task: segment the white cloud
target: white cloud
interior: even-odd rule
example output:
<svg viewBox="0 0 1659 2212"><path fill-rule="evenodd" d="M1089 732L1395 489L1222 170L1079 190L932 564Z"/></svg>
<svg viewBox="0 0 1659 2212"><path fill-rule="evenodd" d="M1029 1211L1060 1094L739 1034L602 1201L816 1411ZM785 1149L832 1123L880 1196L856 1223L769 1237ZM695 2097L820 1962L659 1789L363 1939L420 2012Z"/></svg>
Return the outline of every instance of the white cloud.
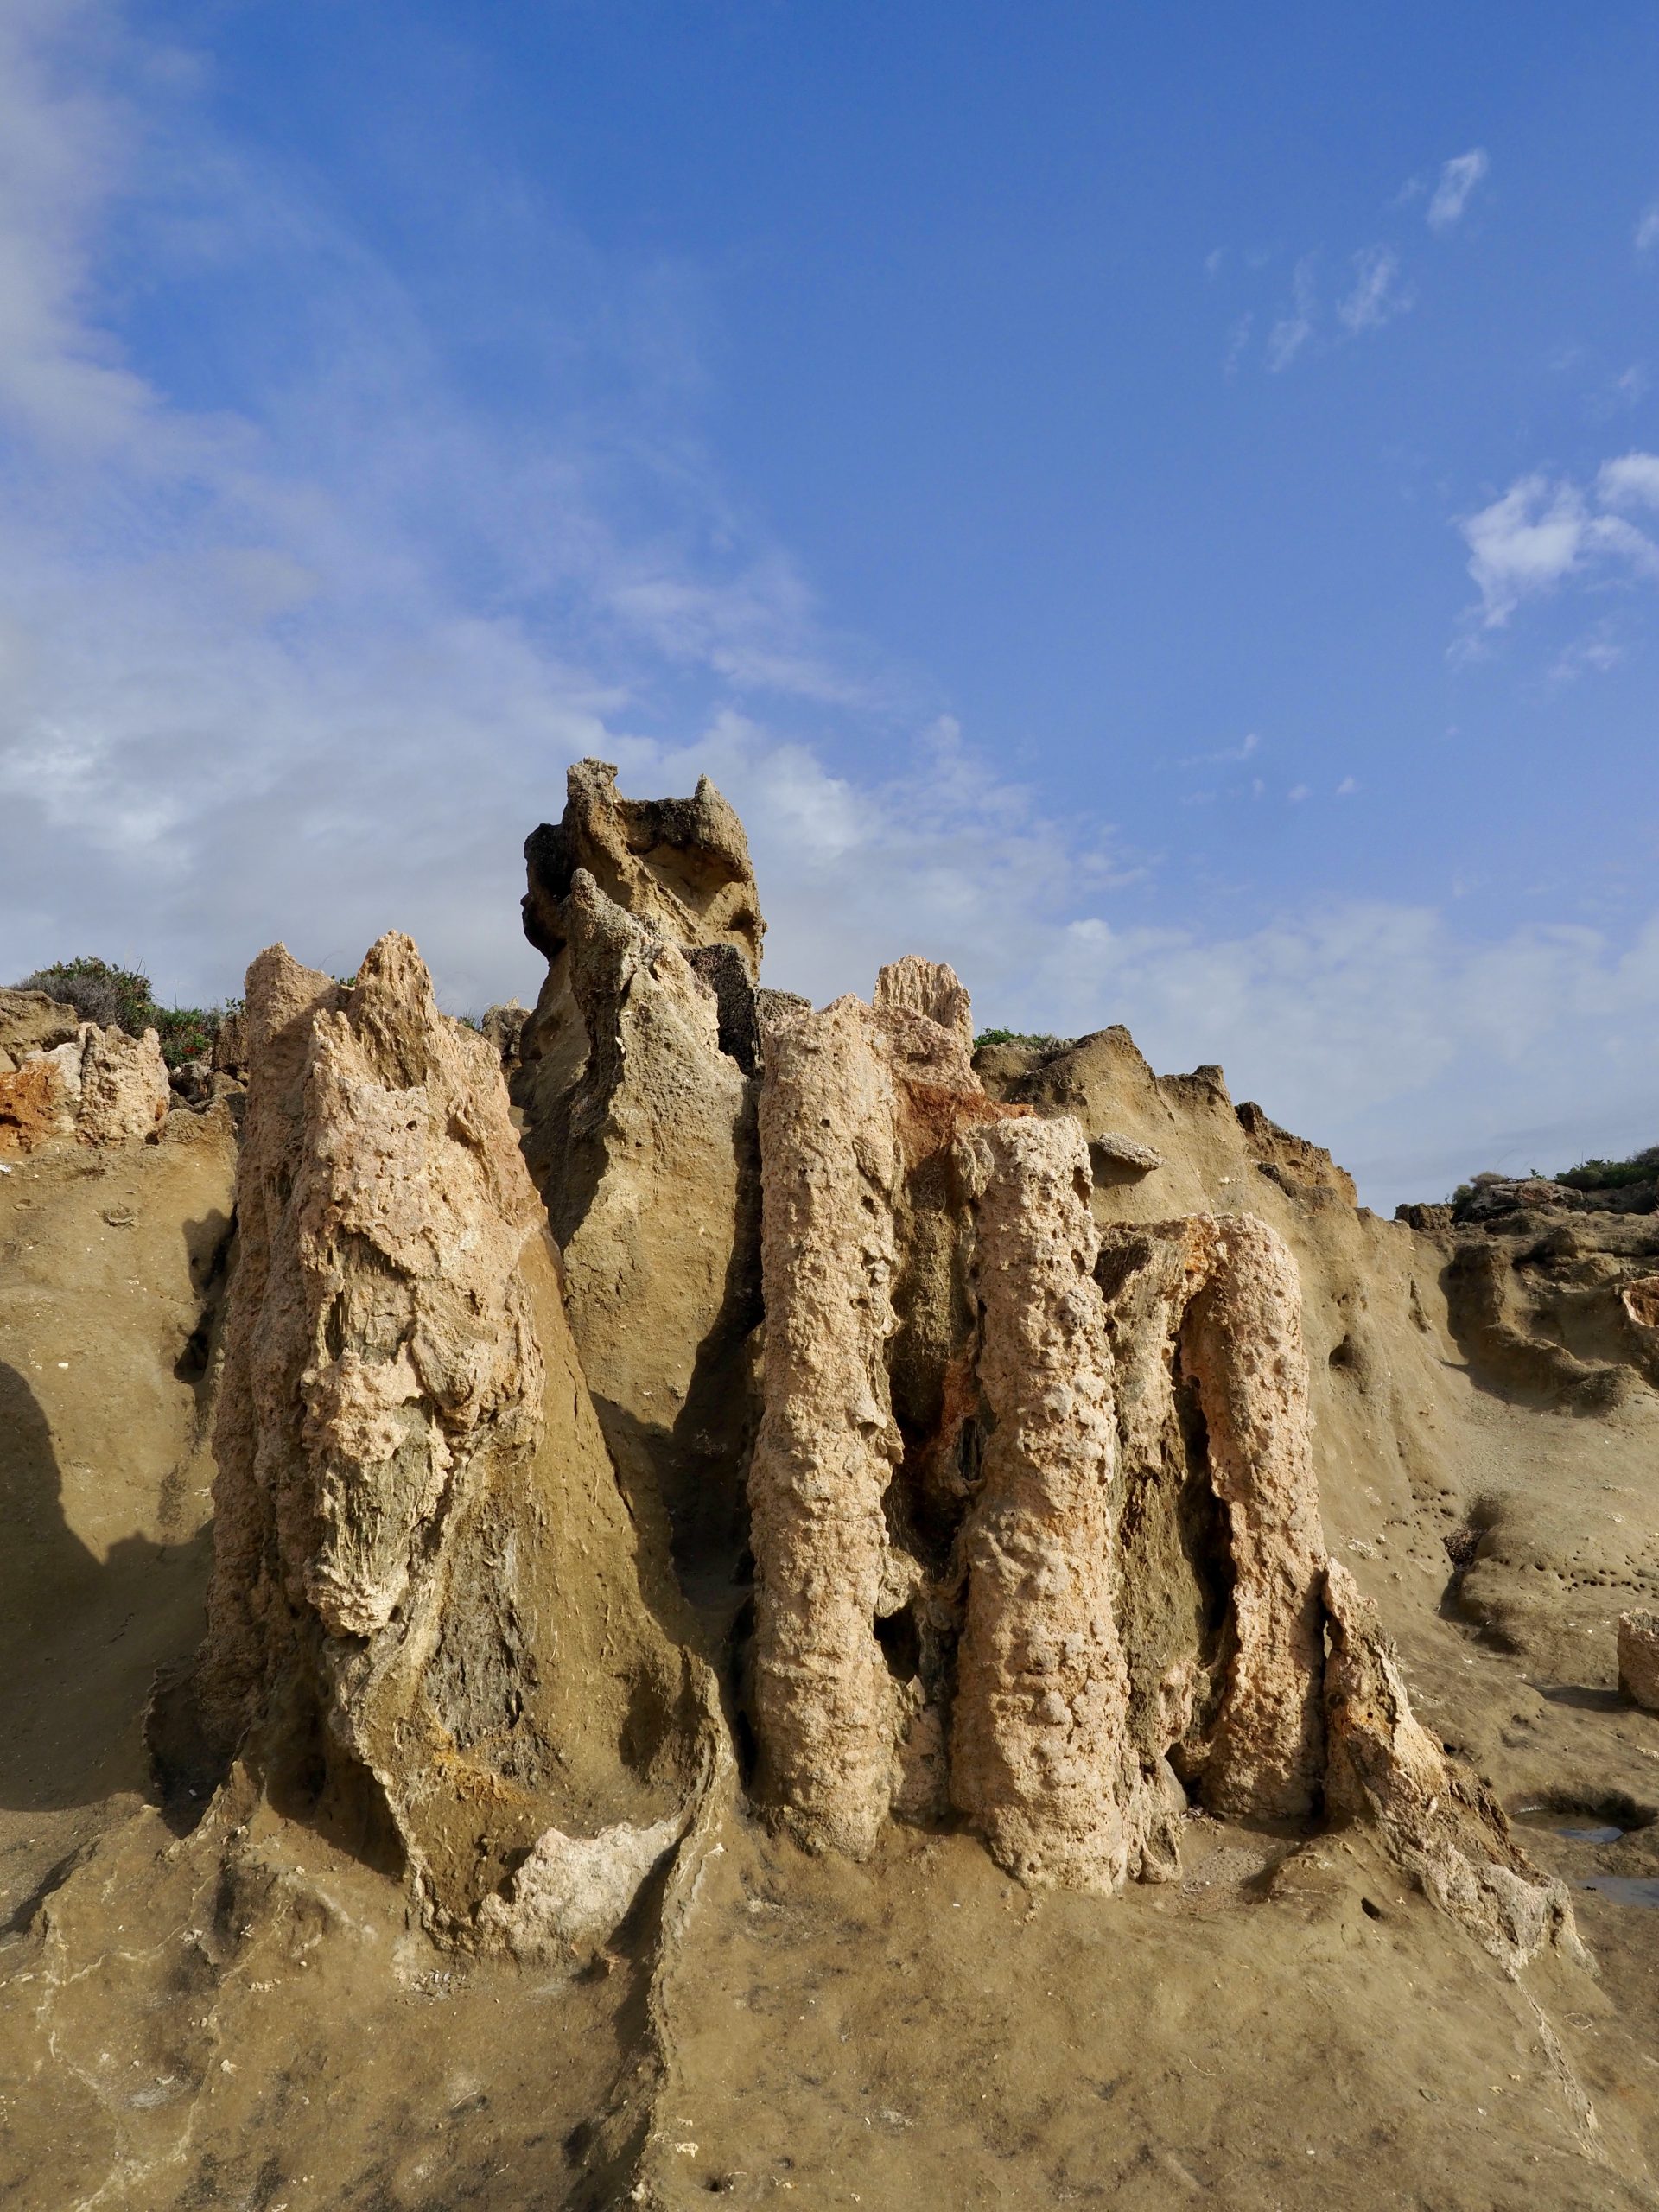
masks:
<svg viewBox="0 0 1659 2212"><path fill-rule="evenodd" d="M1357 334L1381 326L1411 308L1411 296L1399 286L1399 257L1391 250L1379 245L1370 246L1352 256L1357 277L1351 292L1339 302L1337 312L1340 321L1351 334Z"/></svg>
<svg viewBox="0 0 1659 2212"><path fill-rule="evenodd" d="M1597 496L1603 504L1617 507L1642 506L1659 509L1659 454L1634 451L1602 465L1596 480Z"/></svg>
<svg viewBox="0 0 1659 2212"><path fill-rule="evenodd" d="M1534 473L1517 480L1498 499L1459 523L1470 551L1469 569L1481 593L1480 619L1486 628L1502 627L1522 601L1551 592L1567 578L1608 568L1659 582L1659 544L1618 516L1594 511L1590 498L1573 482ZM1605 503L1646 496L1644 466L1659 467L1651 455L1634 454L1606 465L1598 480L1597 498Z"/></svg>
<svg viewBox="0 0 1659 2212"><path fill-rule="evenodd" d="M1313 334L1316 310L1315 263L1313 256L1306 256L1297 263L1293 276L1293 302L1290 309L1273 324L1267 340L1267 365L1272 372L1282 372L1297 357Z"/></svg>
<svg viewBox="0 0 1659 2212"><path fill-rule="evenodd" d="M1462 219L1475 190L1490 171L1490 159L1484 149L1476 148L1444 163L1428 205L1426 219L1431 229L1442 232L1454 227Z"/></svg>
<svg viewBox="0 0 1659 2212"><path fill-rule="evenodd" d="M1656 200L1644 208L1637 221L1634 235L1634 245L1637 254L1645 254L1659 245L1659 200Z"/></svg>

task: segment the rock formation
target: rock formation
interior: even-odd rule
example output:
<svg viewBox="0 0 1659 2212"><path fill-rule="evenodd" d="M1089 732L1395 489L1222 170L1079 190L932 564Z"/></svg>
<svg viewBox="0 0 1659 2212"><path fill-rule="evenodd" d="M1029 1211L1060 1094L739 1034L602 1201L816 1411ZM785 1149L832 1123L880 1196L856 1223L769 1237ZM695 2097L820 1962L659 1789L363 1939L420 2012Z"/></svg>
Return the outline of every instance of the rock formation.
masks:
<svg viewBox="0 0 1659 2212"><path fill-rule="evenodd" d="M1170 1744L1146 1741L1144 1728L1161 1726L1144 1695L1136 1703L1144 1750L1161 1756L1174 1749L1185 1777L1200 1780L1204 1802L1217 1811L1299 1818L1315 1804L1322 1775L1319 1584L1325 1554L1309 1439L1308 1381L1296 1269L1283 1241L1255 1216L1200 1216L1109 1234L1099 1264L1116 1355L1127 1487L1125 1596L1142 1679L1179 1694L1184 1724Z"/></svg>
<svg viewBox="0 0 1659 2212"><path fill-rule="evenodd" d="M759 1173L755 1147L756 976L762 931L741 824L705 778L692 800L634 803L617 798L613 768L587 761L572 769L564 820L529 840L525 931L550 959L547 981L521 1035L512 1090L524 1116L524 1148L563 1255L569 1320L610 1449L636 1514L651 1522L665 1515L685 1588L718 1618L738 1603L729 1565L743 1547L744 1477L755 1418L753 1336L760 1317Z"/></svg>
<svg viewBox="0 0 1659 2212"><path fill-rule="evenodd" d="M760 1127L765 1196L763 1274L767 1318L763 1369L764 1412L749 1480L757 1582L755 1702L762 1792L804 1841L864 1853L887 1811L897 1717L893 1686L875 1637L889 1558L884 1497L903 1447L893 1417L885 1356L896 1325L892 1294L898 1255L893 1220L901 1173L892 1075L863 1005L849 997L768 1030Z"/></svg>
<svg viewBox="0 0 1659 2212"><path fill-rule="evenodd" d="M987 1424L981 1479L961 1540L967 1583L951 1745L951 1796L1003 1864L1027 1878L1109 1891L1122 1880L1129 1861L1126 1821L1135 1794L1128 1733L1128 1676L1113 1608L1116 1439L1110 1351L1093 1271L1098 1237L1090 1211L1087 1148L1075 1122L1022 1120L982 1127L960 1141L976 1229L972 1279L982 1319L977 1370Z"/></svg>
<svg viewBox="0 0 1659 2212"><path fill-rule="evenodd" d="M195 1732L218 1764L240 1752L280 1800L308 1803L354 1845L403 1868L429 1926L461 1939L536 1943L535 1916L557 1900L547 1834L615 1827L650 1836L654 1858L696 1755L698 1681L647 1611L635 1545L567 1332L541 1209L514 1138L496 1053L483 1038L439 1014L413 944L394 934L372 947L349 992L273 948L248 973L249 1104L237 1191L241 1236L216 1446L219 1465L207 1632L192 1681L161 1702L156 1735L164 1761ZM505 1896L503 1882L519 1856L541 1850L536 1870Z"/></svg>
<svg viewBox="0 0 1659 2212"><path fill-rule="evenodd" d="M1658 1192L1653 1181L1584 1191L1539 1177L1512 1179L1485 1173L1446 1208L1402 1208L1402 1216L1432 1234L1446 1254L1453 1326L1469 1357L1496 1389L1518 1398L1589 1414L1613 1408L1643 1382L1659 1387L1659 1303L1653 1288L1659 1256Z"/></svg>
<svg viewBox="0 0 1659 2212"><path fill-rule="evenodd" d="M25 1048L10 1071L0 1071L0 1148L24 1152L54 1139L72 1139L93 1147L152 1137L165 1120L171 1097L168 1071L153 1028L137 1039L118 1028L78 1022L68 1040L47 1047ZM7 994L12 1000L41 996L32 994Z"/></svg>
<svg viewBox="0 0 1659 2212"><path fill-rule="evenodd" d="M1325 1802L1333 1817L1375 1821L1389 1851L1436 1906L1468 1930L1512 1975L1543 1950L1554 1946L1581 1963L1584 1958L1564 1885L1543 1878L1516 1845L1502 1809L1479 1778L1449 1760L1414 1717L1395 1654L1377 1624L1375 1606L1362 1598L1346 1569L1332 1561L1324 1579L1330 1645L1324 1691L1330 1748Z"/></svg>
<svg viewBox="0 0 1659 2212"><path fill-rule="evenodd" d="M755 1697L762 1796L805 1840L867 1852L887 1810L925 1819L951 1801L1027 1878L1106 1888L1173 1861L1174 1752L1217 1809L1292 1818L1312 1809L1322 1781L1320 1577L1325 1556L1313 1475L1296 1274L1281 1240L1248 1216L1167 1224L1112 1254L1113 1313L1097 1282L1089 1148L1073 1120L1028 1120L988 1097L970 1067L968 998L950 971L912 960L883 971L871 1007L852 999L768 1025L761 1106L766 1329L763 1422L750 1479L757 1577ZM1131 1379L1129 1447L1139 1525L1174 1414L1171 1373L1179 1346L1209 1429L1200 1478L1224 1523L1221 1556L1197 1572L1185 1636L1142 1634L1126 1661L1117 1608L1144 1630L1144 1592L1123 1597L1111 1323Z"/></svg>

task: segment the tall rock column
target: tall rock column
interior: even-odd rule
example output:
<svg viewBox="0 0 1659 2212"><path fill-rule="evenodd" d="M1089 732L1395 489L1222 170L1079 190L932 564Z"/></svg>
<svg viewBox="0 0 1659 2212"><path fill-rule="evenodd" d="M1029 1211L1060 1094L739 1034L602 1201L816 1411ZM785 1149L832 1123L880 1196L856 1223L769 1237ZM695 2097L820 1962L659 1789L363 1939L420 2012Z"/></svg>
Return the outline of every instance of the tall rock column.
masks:
<svg viewBox="0 0 1659 2212"><path fill-rule="evenodd" d="M620 1865L667 1847L681 1789L699 1753L701 1679L658 1630L645 1596L653 1573L620 1496L569 1339L540 1205L519 1153L494 1048L439 1013L415 946L394 934L372 947L349 993L273 948L249 974L250 1104L238 1185L241 1231L217 1436L215 1549L206 1638L191 1684L158 1702L155 1738L164 1765L188 1724L219 1764L239 1752L283 1803L304 1802L352 1847L400 1866L435 1933L531 1948L560 1916L548 1878L503 1897L526 1853L544 1870L567 1864L569 1839L605 1831Z"/></svg>
<svg viewBox="0 0 1659 2212"><path fill-rule="evenodd" d="M768 1029L760 1114L763 1189L762 1275L766 1313L762 1418L748 1482L756 1567L755 1692L762 1797L804 1844L865 1855L873 1846L891 1796L894 1727L893 1692L874 1630L888 1547L883 1500L900 1452L884 1363L896 1322L891 1294L897 1257L893 1219L901 1173L893 1082L867 1007L850 996Z"/></svg>
<svg viewBox="0 0 1659 2212"><path fill-rule="evenodd" d="M1112 1605L1113 1484L1116 1445L1110 1351L1093 1269L1096 1250L1087 1150L1077 1123L1020 1120L976 1128L958 1141L976 1231L972 1274L982 1311L978 1374L988 1420L982 1484L960 1543L969 1583L958 1662L951 1766L951 1796L1007 1868L1028 1879L1108 1891L1122 1882L1129 1856L1125 1816L1132 1793L1127 1739L1128 1680Z"/></svg>
<svg viewBox="0 0 1659 2212"><path fill-rule="evenodd" d="M1211 1479L1225 1510L1233 1573L1230 1605L1232 1646L1204 1786L1206 1802L1217 1811L1284 1818L1303 1816L1316 1803L1324 1770L1322 1586L1325 1552L1313 1459L1300 1280L1288 1246L1267 1224L1249 1214L1200 1218L1198 1232L1205 1277L1185 1316L1184 1347L1207 1426Z"/></svg>
<svg viewBox="0 0 1659 2212"><path fill-rule="evenodd" d="M1125 1623L1136 1681L1135 1726L1143 1757L1173 1752L1217 1812L1298 1818L1316 1804L1323 1767L1321 1589L1325 1548L1313 1460L1299 1276L1287 1246L1267 1224L1251 1215L1199 1215L1107 1232L1098 1267L1118 1372L1120 1439L1126 1475ZM1210 1543L1194 1553L1195 1535L1209 1522Z"/></svg>

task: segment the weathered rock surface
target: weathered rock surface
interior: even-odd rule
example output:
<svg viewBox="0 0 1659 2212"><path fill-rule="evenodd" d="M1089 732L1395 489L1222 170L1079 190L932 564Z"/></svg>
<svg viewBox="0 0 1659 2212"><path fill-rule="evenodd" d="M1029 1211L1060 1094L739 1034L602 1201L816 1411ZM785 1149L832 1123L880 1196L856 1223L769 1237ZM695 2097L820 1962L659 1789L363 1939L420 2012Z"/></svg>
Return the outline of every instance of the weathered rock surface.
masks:
<svg viewBox="0 0 1659 2212"><path fill-rule="evenodd" d="M1659 1611L1633 1611L1621 1615L1618 1627L1618 1658L1619 1687L1625 1696L1646 1711L1659 1713Z"/></svg>
<svg viewBox="0 0 1659 2212"><path fill-rule="evenodd" d="M848 997L769 1029L760 1126L764 1195L762 1267L766 1318L763 1366L764 1410L748 1479L757 1573L754 1685L761 1795L804 1843L864 1854L871 1848L889 1803L897 1714L893 1688L875 1637L889 1550L883 1500L903 1446L892 1412L885 1352L898 1323L892 1300L897 1256L893 1217L902 1172L893 1077L867 1007Z"/></svg>
<svg viewBox="0 0 1659 2212"><path fill-rule="evenodd" d="M239 1751L279 1795L297 1792L354 1844L403 1867L430 1926L467 1940L500 1930L476 1910L547 1828L586 1829L664 1816L695 1750L696 1686L645 1608L635 1545L567 1332L538 1203L515 1140L496 1054L482 1038L438 1014L414 945L393 935L372 948L349 993L273 949L248 974L250 1096L238 1192L241 1235L218 1436L214 1567L193 1706L205 1747L221 1762ZM178 1745L192 1701L178 1690L157 1713L162 1754Z"/></svg>
<svg viewBox="0 0 1659 2212"><path fill-rule="evenodd" d="M568 1306L581 1357L613 1458L638 1513L671 1513L678 1551L690 1567L715 1550L729 1559L741 1546L742 1469L753 1423L748 1339L758 1319L759 1200L753 1085L720 1042L717 1003L683 950L613 902L579 870L563 908L573 991L590 1045L587 1059L555 1122L532 1133L528 1148L546 1162L542 1184L550 1224L563 1253Z"/></svg>
<svg viewBox="0 0 1659 2212"><path fill-rule="evenodd" d="M69 1039L52 1047L25 1052L11 1072L0 1072L0 1148L23 1153L53 1139L73 1139L86 1145L106 1145L154 1136L166 1118L171 1096L168 1072L154 1029L136 1039L118 1028L80 1022Z"/></svg>
<svg viewBox="0 0 1659 2212"><path fill-rule="evenodd" d="M1299 1280L1284 1242L1255 1217L1203 1215L1105 1233L1099 1267L1118 1379L1117 1412L1126 1484L1121 1597L1136 1681L1135 1733L1144 1756L1171 1756L1214 1810L1281 1817L1306 1815L1322 1779L1320 1591L1325 1548L1312 1461Z"/></svg>
<svg viewBox="0 0 1659 2212"><path fill-rule="evenodd" d="M522 1032L512 1091L524 1115L524 1148L563 1255L569 1319L610 1447L636 1514L656 1526L666 1514L684 1587L718 1619L739 1602L729 1569L744 1546L745 1473L756 1419L753 1336L760 1317L760 1192L753 1078L759 1047L754 985L762 931L741 824L706 779L691 801L631 802L617 798L613 769L589 761L572 769L564 821L531 838L525 929L550 962L537 1008Z"/></svg>
<svg viewBox="0 0 1659 2212"><path fill-rule="evenodd" d="M28 1054L48 1050L73 1039L78 1035L81 1019L74 1007L54 999L40 989L0 989L0 1075L12 1071Z"/></svg>
<svg viewBox="0 0 1659 2212"><path fill-rule="evenodd" d="M1361 1596L1346 1568L1333 1561L1326 1570L1325 1594L1330 1634L1324 1696L1330 1745L1325 1802L1332 1816L1375 1821L1389 1850L1436 1906L1464 1927L1511 1974L1552 1946L1580 1962L1584 1961L1566 1887L1542 1877L1515 1842L1502 1808L1478 1777L1449 1760L1413 1716L1395 1655L1377 1624L1375 1607Z"/></svg>
<svg viewBox="0 0 1659 2212"><path fill-rule="evenodd" d="M589 758L569 770L567 807L558 825L542 824L525 842L530 885L524 903L525 934L550 961L566 939L561 910L578 870L586 870L607 895L662 936L683 944L730 944L742 955L752 982L758 976L763 928L745 832L739 817L705 776L690 799L626 800L617 794L614 767Z"/></svg>
<svg viewBox="0 0 1659 2212"><path fill-rule="evenodd" d="M960 1542L968 1579L951 1745L951 1796L1006 1866L1028 1879L1108 1891L1122 1881L1129 1859L1126 1820L1135 1790L1127 1725L1128 1674L1112 1607L1116 1437L1110 1351L1093 1268L1098 1237L1090 1211L1088 1152L1075 1122L1024 1119L977 1128L959 1141L976 1236L972 1276L982 1313L978 1375L988 1421L981 1484Z"/></svg>

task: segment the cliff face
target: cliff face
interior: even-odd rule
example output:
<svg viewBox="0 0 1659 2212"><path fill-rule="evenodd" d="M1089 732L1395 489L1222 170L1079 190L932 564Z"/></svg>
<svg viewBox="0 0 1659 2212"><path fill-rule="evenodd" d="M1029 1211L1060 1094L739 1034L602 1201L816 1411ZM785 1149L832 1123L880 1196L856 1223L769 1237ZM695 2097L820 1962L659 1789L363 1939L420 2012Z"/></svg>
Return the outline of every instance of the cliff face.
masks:
<svg viewBox="0 0 1659 2212"><path fill-rule="evenodd" d="M193 1212L163 1352L104 1283L99 1324L117 1396L165 1357L181 1368L133 1433L157 1539L99 1571L24 1530L74 1618L53 1646L99 1685L92 1656L159 1591L125 1685L121 1755L79 1779L85 1811L0 1796L0 1852L28 1869L15 1925L22 2000L0 2031L9 2074L43 2084L35 2120L0 2116L0 2188L21 2203L1518 2202L1549 2162L1561 2203L1647 2202L1658 2139L1630 2102L1653 1961L1592 1927L1605 1996L1586 1969L1559 1836L1515 1829L1520 1805L1595 1817L1609 1880L1647 1879L1659 1554L1644 1216L1562 1237L1554 1200L1479 1200L1480 1217L1382 1224L1332 1160L1249 1105L1235 1108L1218 1069L1161 1078L1108 1029L1066 1046L975 1046L969 992L949 968L910 955L823 1009L759 985L762 924L737 817L705 781L690 800L626 801L613 770L572 770L564 819L531 839L524 925L550 963L535 1014L476 1033L440 1014L414 946L383 938L348 989L278 948L248 971L247 1011L226 1051L247 1096L193 1115L158 1106L145 1046L29 1031L0 1081L54 1085L52 1123L0 1179L0 1257ZM43 1465L60 1436L84 1518L83 1460L118 1463L48 1333L70 1309L31 1289L1 1322L23 1389L43 1410L0 1471ZM49 1605L16 1640L16 1680L45 1698ZM132 1669L169 1659L148 1717L156 1770L144 1790ZM180 1605L211 1551L201 1635Z"/></svg>

